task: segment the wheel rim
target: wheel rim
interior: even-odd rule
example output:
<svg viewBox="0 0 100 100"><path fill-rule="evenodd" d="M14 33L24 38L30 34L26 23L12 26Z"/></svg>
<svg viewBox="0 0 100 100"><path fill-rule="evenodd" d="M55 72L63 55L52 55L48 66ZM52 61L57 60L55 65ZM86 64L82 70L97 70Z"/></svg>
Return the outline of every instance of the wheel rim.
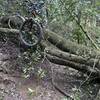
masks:
<svg viewBox="0 0 100 100"><path fill-rule="evenodd" d="M19 15L13 15L15 16L11 16L8 21L8 24L9 28L14 29L12 28L20 29L20 28L22 24L25 20L24 17L23 17ZM14 26L12 23L14 20Z"/></svg>
<svg viewBox="0 0 100 100"><path fill-rule="evenodd" d="M28 19L28 20L25 21L22 25L20 31L20 38L22 42L23 43L28 46L32 46L36 45L41 41L42 37L42 32L43 34L41 26L36 22L33 20ZM28 26L27 27L27 25L28 25Z"/></svg>

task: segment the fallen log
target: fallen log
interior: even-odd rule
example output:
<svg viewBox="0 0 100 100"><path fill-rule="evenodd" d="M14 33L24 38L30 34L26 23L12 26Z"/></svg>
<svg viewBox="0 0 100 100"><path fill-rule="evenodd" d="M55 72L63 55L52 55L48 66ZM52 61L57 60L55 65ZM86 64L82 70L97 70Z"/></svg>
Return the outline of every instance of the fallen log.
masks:
<svg viewBox="0 0 100 100"><path fill-rule="evenodd" d="M78 55L89 58L95 58L97 55L99 59L100 57L100 51L97 50L93 48L84 46L85 45L78 44L71 41L65 39L58 35L56 34L58 33L55 33L49 30L45 30L45 35L47 40L61 50L66 52L70 52L69 53Z"/></svg>
<svg viewBox="0 0 100 100"><path fill-rule="evenodd" d="M45 49L47 50L45 50L47 54L58 57L62 59L70 61L81 64L85 64L87 66L93 67L94 63L96 65L94 66L100 70L99 65L100 67L100 63L99 59L95 58L88 58L77 55L66 52L53 48L49 48L51 47L47 48Z"/></svg>
<svg viewBox="0 0 100 100"><path fill-rule="evenodd" d="M85 45L80 45L76 43L69 41L63 38L56 33L53 32L47 29L45 30L44 31L44 36L46 40L47 40L58 48L62 50L62 51L69 52L73 54L74 54L87 57L88 58L95 58L97 55L99 59L100 57L100 52L92 48L84 46ZM19 33L19 31L18 30L10 29L12 30L0 28L0 35L3 31L3 33L9 33L9 35ZM5 16L0 18L0 22L2 25L2 27L4 23L5 25L3 26L7 26L9 24L7 22L11 16ZM17 21L12 22L14 23Z"/></svg>
<svg viewBox="0 0 100 100"><path fill-rule="evenodd" d="M100 78L100 71L98 70L96 70L90 67L91 66L85 66L87 65L77 63L70 61L59 58L55 56L52 56L48 54L46 56L49 60L50 62L61 65L67 66L82 72L83 73L87 74L88 75L92 74L91 75L91 76L98 77Z"/></svg>
<svg viewBox="0 0 100 100"><path fill-rule="evenodd" d="M90 58L95 58L97 55L97 58L100 58L100 51L97 50L89 47L87 47L83 45L78 44L65 39L60 36L57 35L57 33L55 33L47 29L45 30L44 31L44 39L47 40L55 46L63 51L68 52L72 54L74 54L85 57ZM14 36L19 34L19 30L13 29L4 28L0 28L0 34L14 35Z"/></svg>
<svg viewBox="0 0 100 100"><path fill-rule="evenodd" d="M44 39L48 40L48 41L61 50L61 51L54 49L47 49L46 54L47 52L47 57L52 63L56 63L56 64L68 66L75 69L80 71L84 73L87 73L89 76L90 72L93 76L100 77L99 67L100 63L99 60L100 56L100 52L92 48L89 48L83 45L80 45L70 41L66 40L63 38L59 36L55 33L48 30L45 30L44 35ZM19 34L19 30L13 29L4 28L0 28L0 34L14 35L18 35ZM44 41L41 42L46 49L48 46L46 42ZM93 66L95 62L95 66L93 68ZM85 53L85 58L84 55L84 51ZM79 54L76 53L79 52ZM86 59L89 58L91 59Z"/></svg>

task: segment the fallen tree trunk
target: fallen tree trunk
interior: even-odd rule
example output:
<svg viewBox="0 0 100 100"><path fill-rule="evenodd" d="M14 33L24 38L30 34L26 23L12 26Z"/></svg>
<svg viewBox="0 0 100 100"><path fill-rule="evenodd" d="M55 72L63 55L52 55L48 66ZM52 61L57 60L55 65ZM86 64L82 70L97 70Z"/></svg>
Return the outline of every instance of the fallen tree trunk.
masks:
<svg viewBox="0 0 100 100"><path fill-rule="evenodd" d="M73 54L79 55L84 57L84 56L88 58L95 58L97 55L99 59L100 57L100 52L92 48L89 48L83 45L80 45L73 42L67 40L58 35L58 34L51 31L47 29L45 30L44 31L44 36L46 40L47 40L58 48L62 50L62 51L69 52ZM14 29L0 28L0 35L2 33L6 33L12 36L14 33L14 36L18 34L19 32L19 31ZM1 26L7 26L8 25L8 21L11 16L4 16L6 17L1 17L0 20ZM14 25L16 21L13 21Z"/></svg>
<svg viewBox="0 0 100 100"><path fill-rule="evenodd" d="M100 57L100 52L95 49L88 47L87 47L83 45L78 44L65 39L58 35L56 34L58 33L55 33L49 30L45 30L45 34L46 38L49 42L53 44L57 47L63 51L78 55L83 56L84 58L84 56L88 58L90 57L91 58L95 58L97 55L99 59Z"/></svg>
<svg viewBox="0 0 100 100"><path fill-rule="evenodd" d="M75 63L84 64L88 66L93 67L94 63L96 65L94 66L100 70L100 68L97 66L100 66L100 62L99 59L95 58L87 58L73 54L66 52L56 49L52 48L48 47L50 48L46 48L46 50L45 50L47 54L61 58L65 60L71 61Z"/></svg>
<svg viewBox="0 0 100 100"><path fill-rule="evenodd" d="M97 55L97 58L100 58L100 51L98 51L92 48L87 47L83 45L78 44L65 39L60 36L59 36L55 33L49 30L45 30L44 33L44 38L54 45L58 48L62 50L62 51L69 52L69 53L78 55L89 58L95 58ZM4 34L13 35L15 36L19 34L19 30L13 29L4 28L0 28L0 34Z"/></svg>
<svg viewBox="0 0 100 100"><path fill-rule="evenodd" d="M73 42L66 40L63 38L59 36L55 33L48 30L45 30L44 35L45 40L47 40L55 46L61 50L51 49L46 49L46 55L49 60L53 63L57 63L56 64L68 66L75 69L80 71L84 73L87 73L89 75L91 72L91 75L98 77L100 77L99 67L100 63L99 60L100 56L100 52L92 48L89 48L85 46L77 44ZM19 30L13 29L4 28L0 28L0 34L15 35L13 36L19 35ZM47 43L44 41L42 41L41 44L46 48L48 47ZM91 59L86 59L89 58ZM85 53L85 57L84 55Z"/></svg>
<svg viewBox="0 0 100 100"><path fill-rule="evenodd" d="M71 61L65 60L61 58L55 57L57 56L52 56L47 54L47 56L46 54L47 58L51 61L50 62L61 65L67 66L73 68L86 74L89 75L91 74L91 76L98 77L100 77L100 71L98 70L96 70L92 68L89 66L87 66L83 64L76 63Z"/></svg>

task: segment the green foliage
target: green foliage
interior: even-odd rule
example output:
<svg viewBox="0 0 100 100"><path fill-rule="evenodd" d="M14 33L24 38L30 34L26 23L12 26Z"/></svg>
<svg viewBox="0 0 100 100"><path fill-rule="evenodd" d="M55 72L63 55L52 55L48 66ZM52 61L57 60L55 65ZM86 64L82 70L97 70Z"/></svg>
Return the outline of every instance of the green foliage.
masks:
<svg viewBox="0 0 100 100"><path fill-rule="evenodd" d="M83 33L80 29L77 28L73 30L73 35L72 36L74 40L76 40L78 44L83 44L85 41L85 37Z"/></svg>
<svg viewBox="0 0 100 100"><path fill-rule="evenodd" d="M69 36L69 39L74 40L79 43L84 44L91 43L91 41L90 43L86 37L88 36L85 36L83 31L80 27L80 25L83 27L84 31L85 31L91 36L91 33L100 33L99 32L99 31L97 32L98 28L97 29L96 24L98 20L100 24L100 16L98 12L100 11L99 4L98 0L91 0L93 1L89 0L53 0L55 1L51 1L48 5L49 9L49 24L52 30L58 33L62 33L61 35L64 35L65 39L66 37L68 38ZM98 38L94 38L97 37L99 35L95 34L95 35L96 36L91 38L96 42L97 41L96 39ZM69 28L71 29L68 29L64 26L69 25ZM62 32L62 30L64 30L63 34ZM65 29L62 28L65 27ZM70 32L67 31L70 30ZM58 28L56 27L59 26ZM87 44L90 45L92 44ZM49 1L51 0L47 0ZM55 26L54 24L55 22Z"/></svg>

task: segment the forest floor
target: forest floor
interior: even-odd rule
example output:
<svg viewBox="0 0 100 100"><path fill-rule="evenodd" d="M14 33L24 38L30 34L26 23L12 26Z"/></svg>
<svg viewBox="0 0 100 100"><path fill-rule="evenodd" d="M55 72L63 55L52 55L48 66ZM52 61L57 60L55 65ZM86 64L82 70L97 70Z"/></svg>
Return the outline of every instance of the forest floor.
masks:
<svg viewBox="0 0 100 100"><path fill-rule="evenodd" d="M9 42L5 43L6 42L0 42L0 100L72 100L69 98L65 97L63 93L59 92L53 85L52 83L53 81L56 85L58 87L65 93L68 95L68 96L76 98L73 100L100 100L100 98L98 99L96 98L99 91L99 89L100 85L98 84L86 84L86 81L87 77L78 72L77 71L70 68L66 68L65 66L61 66L57 65L51 63L46 60L43 61L45 62L39 62L41 63L37 64L37 67L42 68L47 72L46 76L43 78L41 78L33 74L29 77L27 78L23 77L23 74L20 69L25 64L22 64L21 59L19 59L21 55L20 49L16 47L13 43Z"/></svg>

